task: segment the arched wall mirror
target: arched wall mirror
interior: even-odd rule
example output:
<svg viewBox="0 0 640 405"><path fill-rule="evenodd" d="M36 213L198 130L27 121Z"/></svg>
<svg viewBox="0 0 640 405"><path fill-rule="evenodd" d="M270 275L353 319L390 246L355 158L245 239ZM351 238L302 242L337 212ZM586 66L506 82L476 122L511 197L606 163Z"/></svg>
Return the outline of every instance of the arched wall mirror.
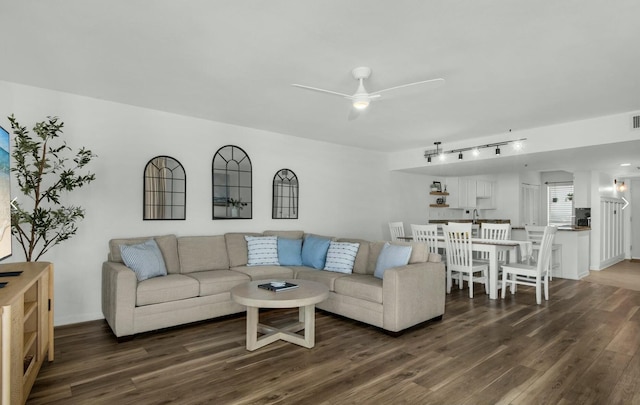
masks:
<svg viewBox="0 0 640 405"><path fill-rule="evenodd" d="M298 219L298 206L299 188L298 179L295 173L289 169L281 169L274 175L273 181L272 219Z"/></svg>
<svg viewBox="0 0 640 405"><path fill-rule="evenodd" d="M144 220L184 220L186 217L186 174L184 169L180 162L169 156L158 156L151 159L145 167L144 176L143 217Z"/></svg>
<svg viewBox="0 0 640 405"><path fill-rule="evenodd" d="M244 150L238 146L230 145L226 145L218 150L214 156L212 164L212 178L213 200L212 205L213 219L252 219L252 165L250 159Z"/></svg>

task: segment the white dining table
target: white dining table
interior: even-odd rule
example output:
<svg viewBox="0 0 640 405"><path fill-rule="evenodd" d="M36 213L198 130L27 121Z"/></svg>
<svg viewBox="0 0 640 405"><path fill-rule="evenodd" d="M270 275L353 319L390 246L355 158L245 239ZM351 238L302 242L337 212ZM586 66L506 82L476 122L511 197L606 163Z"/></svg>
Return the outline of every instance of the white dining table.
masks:
<svg viewBox="0 0 640 405"><path fill-rule="evenodd" d="M532 243L525 241L503 240L496 240L476 238L471 238L472 250L476 252L484 252L488 253L489 267L489 299L498 299L498 283L499 265L498 261L499 253L503 251L508 252L508 263L518 262L518 250L527 251L532 250L523 245ZM438 237L438 248L446 249L444 237Z"/></svg>

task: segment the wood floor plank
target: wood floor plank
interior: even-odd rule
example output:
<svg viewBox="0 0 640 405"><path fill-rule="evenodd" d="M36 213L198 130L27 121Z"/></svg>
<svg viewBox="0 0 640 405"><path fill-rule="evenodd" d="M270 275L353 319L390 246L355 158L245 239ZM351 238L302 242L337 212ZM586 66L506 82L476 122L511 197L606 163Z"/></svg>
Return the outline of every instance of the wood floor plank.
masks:
<svg viewBox="0 0 640 405"><path fill-rule="evenodd" d="M467 290L455 290L446 297L446 312L442 320L417 326L398 337L391 337L375 327L318 310L316 314L316 347L307 349L284 342L276 342L253 352L245 351L245 318L243 314L143 334L119 343L103 320L56 328L55 362L43 364L27 404L181 404L294 404L301 403L326 405L361 404L594 404L598 403L631 404L640 402L640 291L594 282L555 279L551 282L551 299L536 306L534 288L525 287L503 300L489 300L478 285L474 299L469 299ZM270 323L282 323L297 315L296 309L261 311L261 320ZM624 272L632 271L625 262Z"/></svg>

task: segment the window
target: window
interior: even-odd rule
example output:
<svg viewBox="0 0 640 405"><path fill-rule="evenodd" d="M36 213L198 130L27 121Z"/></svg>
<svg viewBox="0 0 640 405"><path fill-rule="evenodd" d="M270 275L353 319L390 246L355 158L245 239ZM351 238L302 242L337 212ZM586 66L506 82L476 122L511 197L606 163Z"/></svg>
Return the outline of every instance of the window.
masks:
<svg viewBox="0 0 640 405"><path fill-rule="evenodd" d="M548 219L548 225L572 225L573 221L573 199L574 187L572 182L559 182L558 183L548 184Z"/></svg>

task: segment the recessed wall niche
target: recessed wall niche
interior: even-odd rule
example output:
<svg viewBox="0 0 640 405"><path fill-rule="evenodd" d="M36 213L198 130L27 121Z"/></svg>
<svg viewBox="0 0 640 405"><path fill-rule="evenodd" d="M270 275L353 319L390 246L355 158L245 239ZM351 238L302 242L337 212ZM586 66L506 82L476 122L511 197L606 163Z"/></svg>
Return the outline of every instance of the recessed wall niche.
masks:
<svg viewBox="0 0 640 405"><path fill-rule="evenodd" d="M144 173L143 214L143 220L185 220L186 216L186 174L184 169L180 162L169 156L158 156L151 159L145 166Z"/></svg>
<svg viewBox="0 0 640 405"><path fill-rule="evenodd" d="M252 167L251 160L243 149L234 145L227 145L220 148L214 156L212 164L212 216L213 220L224 219L252 219Z"/></svg>
<svg viewBox="0 0 640 405"><path fill-rule="evenodd" d="M297 176L291 169L280 169L275 175L273 179L272 219L298 219L298 209L299 185Z"/></svg>

